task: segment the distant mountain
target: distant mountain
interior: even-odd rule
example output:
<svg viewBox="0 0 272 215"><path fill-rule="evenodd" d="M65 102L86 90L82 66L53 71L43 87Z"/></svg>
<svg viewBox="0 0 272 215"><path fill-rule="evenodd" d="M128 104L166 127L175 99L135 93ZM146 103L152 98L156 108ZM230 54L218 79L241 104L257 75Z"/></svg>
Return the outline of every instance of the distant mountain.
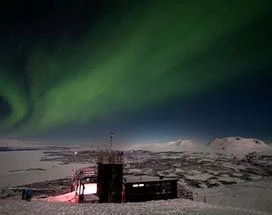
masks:
<svg viewBox="0 0 272 215"><path fill-rule="evenodd" d="M178 141L173 141L165 143L161 143L145 144L139 144L131 145L126 147L126 150L140 150L156 152L165 152L169 151L173 152L192 151L200 151L204 149L202 148L206 148L205 145L198 144L191 140L176 140Z"/></svg>
<svg viewBox="0 0 272 215"><path fill-rule="evenodd" d="M141 150L155 152L181 152L185 151L192 152L215 153L223 153L239 155L244 155L254 151L258 152L262 152L271 151L272 153L272 147L261 140L252 138L234 137L227 137L223 138L217 138L212 141L206 145L197 143L191 140L180 140L163 143L143 144L138 144L128 145L121 150Z"/></svg>
<svg viewBox="0 0 272 215"><path fill-rule="evenodd" d="M242 154L251 152L255 151L259 152L260 151L264 151L270 149L270 145L269 147L264 141L258 139L252 138L232 137L227 137L223 138L217 138L210 143L209 142L208 147L214 150L223 152L234 153L242 153Z"/></svg>

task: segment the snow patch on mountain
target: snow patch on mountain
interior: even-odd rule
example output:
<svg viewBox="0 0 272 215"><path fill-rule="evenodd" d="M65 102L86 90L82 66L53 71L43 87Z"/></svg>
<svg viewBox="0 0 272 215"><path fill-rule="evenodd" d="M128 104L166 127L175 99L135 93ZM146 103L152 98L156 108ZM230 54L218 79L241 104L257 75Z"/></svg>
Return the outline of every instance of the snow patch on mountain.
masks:
<svg viewBox="0 0 272 215"><path fill-rule="evenodd" d="M191 140L176 140L178 141L173 141L165 143L161 143L145 144L138 144L132 145L125 147L125 150L141 150L155 152L174 152L193 151L203 151L204 148L206 148L205 145L202 145Z"/></svg>
<svg viewBox="0 0 272 215"><path fill-rule="evenodd" d="M268 151L266 150L271 150L271 147L261 140L252 138L232 137L227 137L223 138L217 138L210 143L209 142L208 147L219 152L223 152L237 154L247 154L254 151L259 152Z"/></svg>

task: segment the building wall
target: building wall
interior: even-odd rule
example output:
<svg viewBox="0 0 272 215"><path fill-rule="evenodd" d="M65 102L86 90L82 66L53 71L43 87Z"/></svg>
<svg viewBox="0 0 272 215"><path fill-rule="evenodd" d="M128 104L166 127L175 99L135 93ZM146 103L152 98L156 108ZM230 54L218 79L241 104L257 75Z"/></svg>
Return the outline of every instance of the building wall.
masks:
<svg viewBox="0 0 272 215"><path fill-rule="evenodd" d="M177 198L177 182L178 181L175 180L171 181L164 181L144 182L126 183L125 186L125 201L128 202L132 202L147 201L151 200L168 199Z"/></svg>
<svg viewBox="0 0 272 215"><path fill-rule="evenodd" d="M98 163L98 185L97 190L100 202L121 202L122 185L123 179L123 165L121 164L106 164Z"/></svg>

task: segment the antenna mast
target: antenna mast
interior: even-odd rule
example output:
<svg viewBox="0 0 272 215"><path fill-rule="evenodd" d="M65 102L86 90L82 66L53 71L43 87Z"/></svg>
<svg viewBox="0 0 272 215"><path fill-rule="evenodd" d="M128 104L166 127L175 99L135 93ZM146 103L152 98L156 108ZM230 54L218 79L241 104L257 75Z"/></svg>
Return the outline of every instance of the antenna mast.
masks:
<svg viewBox="0 0 272 215"><path fill-rule="evenodd" d="M109 142L109 151L111 155L112 153L112 148L113 138L113 134L115 133L111 132L110 133L109 139L110 137Z"/></svg>

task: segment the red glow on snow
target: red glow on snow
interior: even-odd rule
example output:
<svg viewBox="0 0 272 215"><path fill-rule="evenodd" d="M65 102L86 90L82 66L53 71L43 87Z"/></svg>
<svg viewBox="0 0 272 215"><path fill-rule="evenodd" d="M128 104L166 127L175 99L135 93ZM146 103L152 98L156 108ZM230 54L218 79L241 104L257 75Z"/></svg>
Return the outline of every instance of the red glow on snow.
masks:
<svg viewBox="0 0 272 215"><path fill-rule="evenodd" d="M74 190L73 192L70 192L62 195L49 197L44 199L40 199L42 200L50 202L59 202L76 203L77 201Z"/></svg>

